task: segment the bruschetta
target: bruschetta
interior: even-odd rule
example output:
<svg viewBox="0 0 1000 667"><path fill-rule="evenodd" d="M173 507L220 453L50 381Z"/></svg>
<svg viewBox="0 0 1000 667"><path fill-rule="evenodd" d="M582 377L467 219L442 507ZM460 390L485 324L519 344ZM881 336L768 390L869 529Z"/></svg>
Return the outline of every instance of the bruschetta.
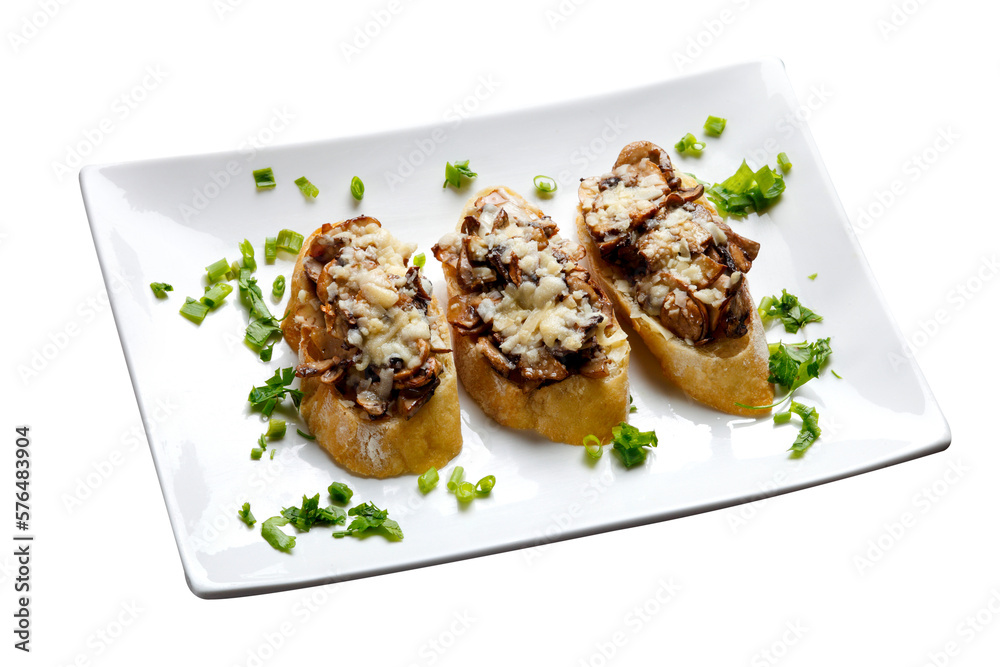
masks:
<svg viewBox="0 0 1000 667"><path fill-rule="evenodd" d="M612 437L612 427L627 419L629 342L617 321L609 298L581 264L586 250L572 240L561 238L552 219L513 191L503 186L486 188L472 197L463 209L456 231L443 237L432 250L442 264L449 294L447 319L452 328L456 370L466 390L487 415L504 426L535 431L553 441L579 445L590 434L607 443Z"/></svg>
<svg viewBox="0 0 1000 667"><path fill-rule="evenodd" d="M768 410L753 410L739 406L765 406L773 401L773 387L768 381L768 352L763 328L749 291L747 274L759 251L759 244L737 234L724 222L704 195L704 187L691 177L674 171L668 153L650 142L635 142L623 148L611 173L584 179L579 187L578 234L588 250L596 278L611 297L621 320L628 319L660 364L664 375L691 397L715 409L735 415L759 416Z"/></svg>
<svg viewBox="0 0 1000 667"><path fill-rule="evenodd" d="M300 411L316 440L341 467L361 476L384 478L407 473L420 474L432 466L442 467L460 451L462 442L456 375L452 359L448 326L433 295L431 283L409 259L416 246L398 241L373 218L359 217L317 229L302 246L294 268L289 305L281 327L286 341L298 355L297 373L304 394Z"/></svg>

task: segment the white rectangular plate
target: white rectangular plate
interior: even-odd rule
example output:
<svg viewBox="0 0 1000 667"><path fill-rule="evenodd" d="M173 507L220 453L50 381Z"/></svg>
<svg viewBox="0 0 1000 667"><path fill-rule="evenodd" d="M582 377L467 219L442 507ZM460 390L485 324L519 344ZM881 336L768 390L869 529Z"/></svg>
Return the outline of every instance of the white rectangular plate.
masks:
<svg viewBox="0 0 1000 667"><path fill-rule="evenodd" d="M808 132L797 119L798 103L779 60L764 60L653 85L646 88L521 112L369 136L263 149L255 153L229 153L90 167L80 173L84 199L113 310L188 583L202 598L246 595L350 579L514 549L697 513L842 478L942 450L951 442L949 428L888 313ZM278 369L296 363L284 342L265 365L242 342L247 315L234 295L198 328L177 314L184 297L202 295L204 267L219 258L238 259L237 242L250 238L258 252L260 284L268 294L273 278L293 269L288 255L269 266L263 262L263 240L285 227L303 232L364 213L377 218L398 237L419 243L438 294L445 293L441 269L428 250L453 227L465 199L482 186L505 184L536 202L572 237L578 179L608 171L622 146L637 139L652 140L668 149L689 130L699 136L709 113L730 119L722 138L710 140L702 158L675 157L675 167L716 183L731 175L744 157L759 165L785 150L794 164L782 200L768 213L732 223L739 233L761 242L762 250L748 278L755 299L787 289L825 318L802 332L810 339L832 336L832 366L844 379L825 373L800 391L800 400L818 407L823 435L802 459L788 457L798 427L723 415L695 404L662 380L655 361L634 334L630 375L637 410L630 421L643 430L655 429L660 443L644 466L627 471L610 452L592 464L581 449L497 426L463 393L461 397L464 449L452 464L462 465L473 480L490 473L498 480L493 494L461 509L443 484L423 497L413 475L382 481L356 478L339 468L317 445L298 436L292 423L273 460L250 461L249 453L263 429L258 415L248 412L247 393ZM334 479L349 483L356 498L388 509L406 533L403 541L332 539L326 527L301 535L292 554L277 552L236 518L237 507L249 500L259 521L326 488ZM441 189L445 162L468 159L479 177L461 190ZM536 173L555 176L560 186L554 196L540 200L531 183ZM251 170L272 166L279 186L257 193ZM315 202L304 198L292 181L305 174L321 191ZM171 282L175 289L166 301L153 298L151 281ZM361 203L350 198L349 183L358 174L368 187ZM769 340L803 338L784 334L779 326L768 331ZM271 310L282 315L288 296Z"/></svg>

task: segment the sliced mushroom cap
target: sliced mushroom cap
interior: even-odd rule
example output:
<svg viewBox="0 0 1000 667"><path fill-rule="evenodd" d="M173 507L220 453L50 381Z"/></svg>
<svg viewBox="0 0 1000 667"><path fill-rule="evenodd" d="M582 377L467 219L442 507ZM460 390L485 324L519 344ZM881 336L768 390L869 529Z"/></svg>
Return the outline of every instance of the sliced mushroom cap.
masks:
<svg viewBox="0 0 1000 667"><path fill-rule="evenodd" d="M462 234L469 235L479 234L480 222L476 217L468 214L464 219L460 230Z"/></svg>
<svg viewBox="0 0 1000 667"><path fill-rule="evenodd" d="M489 338L484 336L479 338L476 343L477 349L497 372L504 377L509 377L509 375L515 368L515 364L502 353L492 342Z"/></svg>
<svg viewBox="0 0 1000 667"><path fill-rule="evenodd" d="M488 195L480 198L474 203L474 206L481 209L485 204L491 204L495 206L500 206L509 200L501 191L497 190Z"/></svg>
<svg viewBox="0 0 1000 667"><path fill-rule="evenodd" d="M665 202L666 206L671 207L681 206L686 203L692 202L700 198L704 193L704 186L699 184L694 187L686 189L682 189L673 191L668 194Z"/></svg>
<svg viewBox="0 0 1000 667"><path fill-rule="evenodd" d="M295 369L295 376L302 378L306 378L316 376L325 372L335 365L340 360L334 359L323 359L325 360L312 361L300 364Z"/></svg>
<svg viewBox="0 0 1000 667"><path fill-rule="evenodd" d="M648 141L638 141L629 144L622 149L614 166L616 169L623 165L638 165L645 157L657 166L668 180L673 177L673 168L668 154L658 146Z"/></svg>
<svg viewBox="0 0 1000 667"><path fill-rule="evenodd" d="M672 288L665 297L659 317L662 324L670 331L679 337L697 343L705 340L710 331L708 310L703 302L693 296L687 286L670 278L668 283Z"/></svg>
<svg viewBox="0 0 1000 667"><path fill-rule="evenodd" d="M389 401L379 398L375 392L370 388L357 393L355 401L372 419L376 419L385 415L389 406Z"/></svg>
<svg viewBox="0 0 1000 667"><path fill-rule="evenodd" d="M721 333L729 338L740 338L747 333L751 317L754 310L754 305L745 284L741 281L740 287L723 305L720 309L720 320L717 326L721 329Z"/></svg>
<svg viewBox="0 0 1000 667"><path fill-rule="evenodd" d="M410 266L405 275L405 285L414 291L417 298L425 302L431 301L432 287L431 282L424 277L419 267Z"/></svg>
<svg viewBox="0 0 1000 667"><path fill-rule="evenodd" d="M463 335L478 335L486 331L488 326L479 315L477 308L480 298L470 295L456 295L450 299L447 314L447 321Z"/></svg>
<svg viewBox="0 0 1000 667"><path fill-rule="evenodd" d="M609 375L609 370L610 360L602 354L601 356L596 356L585 363L579 368L579 373L585 377L592 378L601 378Z"/></svg>
<svg viewBox="0 0 1000 667"><path fill-rule="evenodd" d="M440 379L434 375L431 382L419 388L401 390L397 398L396 403L398 412L408 419L413 416L418 409L431 399L437 387L440 383Z"/></svg>
<svg viewBox="0 0 1000 667"><path fill-rule="evenodd" d="M539 359L529 363L523 357L518 361L517 369L523 379L533 382L558 382L568 377L569 373L567 368L550 354L547 348L542 347L539 351Z"/></svg>

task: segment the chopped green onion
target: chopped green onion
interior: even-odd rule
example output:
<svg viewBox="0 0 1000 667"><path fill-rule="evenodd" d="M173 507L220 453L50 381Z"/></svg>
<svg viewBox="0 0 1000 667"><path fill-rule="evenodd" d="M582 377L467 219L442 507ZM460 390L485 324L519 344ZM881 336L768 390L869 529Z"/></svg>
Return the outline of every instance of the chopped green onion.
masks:
<svg viewBox="0 0 1000 667"><path fill-rule="evenodd" d="M447 489L450 491L455 492L463 481L464 475L464 468L458 465L453 471L447 483Z"/></svg>
<svg viewBox="0 0 1000 667"><path fill-rule="evenodd" d="M724 118L717 117L710 115L705 122L704 128L707 135L715 137L719 137L726 127L727 120Z"/></svg>
<svg viewBox="0 0 1000 667"><path fill-rule="evenodd" d="M258 190L275 188L276 184L272 169L269 167L256 170L253 171L253 176Z"/></svg>
<svg viewBox="0 0 1000 667"><path fill-rule="evenodd" d="M283 296L285 289L286 284L285 279L283 275L278 275L273 282L272 289L272 293L274 297L279 299Z"/></svg>
<svg viewBox="0 0 1000 667"><path fill-rule="evenodd" d="M289 524L289 519L280 516L269 518L263 522L261 533L264 539L275 549L287 552L294 548L296 540L295 536L290 536L281 531L279 527Z"/></svg>
<svg viewBox="0 0 1000 667"><path fill-rule="evenodd" d="M439 480L439 474L436 468L432 467L418 477L418 487L421 492L425 494L434 488L435 488Z"/></svg>
<svg viewBox="0 0 1000 667"><path fill-rule="evenodd" d="M792 167L792 163L790 162L786 153L782 152L777 155L777 162L779 167L783 173L788 173Z"/></svg>
<svg viewBox="0 0 1000 667"><path fill-rule="evenodd" d="M477 494L482 496L489 495L494 487L496 482L496 477L492 475L488 475L480 480L475 486L475 490Z"/></svg>
<svg viewBox="0 0 1000 667"><path fill-rule="evenodd" d="M294 182L299 188L303 195L310 198L314 198L318 196L319 192L318 188L314 185L304 176L294 180Z"/></svg>
<svg viewBox="0 0 1000 667"><path fill-rule="evenodd" d="M157 298L166 298L167 295L166 292L173 291L173 287L169 284L157 282L151 282L150 287Z"/></svg>
<svg viewBox="0 0 1000 667"><path fill-rule="evenodd" d="M818 274L819 273L814 273L810 275L807 277L811 280L815 280L817 278Z"/></svg>
<svg viewBox="0 0 1000 667"><path fill-rule="evenodd" d="M286 420L270 418L269 420L267 432L265 434L268 440L278 439L283 437L286 432Z"/></svg>
<svg viewBox="0 0 1000 667"><path fill-rule="evenodd" d="M197 300L187 297L184 304L179 311L181 315L193 322L200 325L209 311L209 307Z"/></svg>
<svg viewBox="0 0 1000 667"><path fill-rule="evenodd" d="M248 527L252 527L257 522L251 511L249 502L245 502L240 510L238 510L238 516Z"/></svg>
<svg viewBox="0 0 1000 667"><path fill-rule="evenodd" d="M633 398L631 394L629 394L629 412L631 413L635 413L637 412L637 408L633 403Z"/></svg>
<svg viewBox="0 0 1000 667"><path fill-rule="evenodd" d="M239 245L243 258L242 266L252 271L256 270L257 266L255 259L255 255L253 247L249 240L245 239Z"/></svg>
<svg viewBox="0 0 1000 667"><path fill-rule="evenodd" d="M413 257L413 265L419 268L421 268L425 265L426 261L426 257L424 253L421 253Z"/></svg>
<svg viewBox="0 0 1000 667"><path fill-rule="evenodd" d="M645 447L655 447L659 444L655 431L641 432L637 428L623 422L612 428L613 440L613 449L627 469L641 464L646 460L647 454Z"/></svg>
<svg viewBox="0 0 1000 667"><path fill-rule="evenodd" d="M201 302L210 308L214 309L219 306L222 302L233 290L232 286L227 283L222 282L214 285L206 289L205 295L201 298Z"/></svg>
<svg viewBox="0 0 1000 667"><path fill-rule="evenodd" d="M301 248L304 241L303 235L288 229L283 229L278 233L276 246L278 250L284 250L293 254L297 254Z"/></svg>
<svg viewBox="0 0 1000 667"><path fill-rule="evenodd" d="M791 414L790 410L785 412L775 413L773 416L773 422L776 424L783 424L789 422L791 418Z"/></svg>
<svg viewBox="0 0 1000 667"><path fill-rule="evenodd" d="M595 435L591 434L584 437L583 442L584 449L589 457L595 459L601 458L603 451L602 445L599 439Z"/></svg>
<svg viewBox="0 0 1000 667"><path fill-rule="evenodd" d="M277 254L277 237L266 237L265 244L265 259L268 264L272 263L275 261Z"/></svg>
<svg viewBox="0 0 1000 667"><path fill-rule="evenodd" d="M455 495L460 502L466 503L473 500L476 488L471 482L461 482L455 491Z"/></svg>
<svg viewBox="0 0 1000 667"><path fill-rule="evenodd" d="M336 502L345 503L349 502L354 492L345 484L337 482L333 482L328 488L329 493L332 499Z"/></svg>
<svg viewBox="0 0 1000 667"><path fill-rule="evenodd" d="M214 283L224 279L227 274L230 273L230 264L224 257L206 267L207 275L209 283Z"/></svg>
<svg viewBox="0 0 1000 667"><path fill-rule="evenodd" d="M355 176L351 179L350 190L351 194L354 199L359 201L363 199L365 188L363 183L359 177Z"/></svg>
<svg viewBox="0 0 1000 667"><path fill-rule="evenodd" d="M264 448L256 447L251 450L251 460L260 460L263 454Z"/></svg>
<svg viewBox="0 0 1000 667"><path fill-rule="evenodd" d="M450 184L456 188L460 188L462 175L471 179L479 176L469 168L469 159L462 162L456 162L453 166L451 162L446 163L445 174L445 180L442 187L445 188Z"/></svg>
<svg viewBox="0 0 1000 667"><path fill-rule="evenodd" d="M705 142L699 142L693 134L687 133L675 144L675 148L679 153L688 154L696 156L700 156L705 147Z"/></svg>
<svg viewBox="0 0 1000 667"><path fill-rule="evenodd" d="M312 441L316 440L316 436L304 432L297 428L296 427L296 432L302 437L308 440Z"/></svg>
<svg viewBox="0 0 1000 667"><path fill-rule="evenodd" d="M773 204L786 188L782 176L766 164L755 172L743 160L735 174L719 184L706 188L705 193L721 212L729 215L744 216L750 211L761 212Z"/></svg>
<svg viewBox="0 0 1000 667"><path fill-rule="evenodd" d="M550 177L542 175L538 175L534 177L533 182L537 190L543 193L551 193L557 190L558 186L556 181Z"/></svg>

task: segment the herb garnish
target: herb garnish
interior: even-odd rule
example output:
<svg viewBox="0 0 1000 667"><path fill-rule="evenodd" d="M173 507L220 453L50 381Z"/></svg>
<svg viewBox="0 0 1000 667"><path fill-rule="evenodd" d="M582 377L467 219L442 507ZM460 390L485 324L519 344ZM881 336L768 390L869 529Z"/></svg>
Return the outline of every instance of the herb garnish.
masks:
<svg viewBox="0 0 1000 667"><path fill-rule="evenodd" d="M170 284L158 282L151 282L150 287L157 298L166 298L167 296L166 292L173 291L173 287Z"/></svg>
<svg viewBox="0 0 1000 667"><path fill-rule="evenodd" d="M456 162L453 166L451 162L446 163L445 174L445 180L442 188L446 187L450 184L456 188L460 188L462 175L470 179L475 178L479 175L469 168L469 159L462 162Z"/></svg>
<svg viewBox="0 0 1000 667"><path fill-rule="evenodd" d="M822 321L822 317L800 303L798 297L789 293L783 289L781 297L769 296L762 298L757 310L763 323L767 324L774 319L781 319L787 333L795 333L807 323Z"/></svg>
<svg viewBox="0 0 1000 667"><path fill-rule="evenodd" d="M655 431L641 432L635 427L630 425L625 421L612 428L613 440L613 449L626 468L632 468L645 462L648 450L644 447L655 447L659 444Z"/></svg>
<svg viewBox="0 0 1000 667"><path fill-rule="evenodd" d="M273 376L266 381L264 386L258 387L253 387L248 397L252 409L260 409L263 415L269 418L278 404L286 395L290 397L296 409L300 406L303 394L300 390L287 388L295 378L295 372L293 367L276 370Z"/></svg>
<svg viewBox="0 0 1000 667"><path fill-rule="evenodd" d="M338 538L349 536L358 536L369 531L379 532L390 541L397 541L403 539L403 533L398 523L388 517L388 510L381 510L371 503L365 503L349 509L348 515L355 517L346 530L333 532L333 537Z"/></svg>

